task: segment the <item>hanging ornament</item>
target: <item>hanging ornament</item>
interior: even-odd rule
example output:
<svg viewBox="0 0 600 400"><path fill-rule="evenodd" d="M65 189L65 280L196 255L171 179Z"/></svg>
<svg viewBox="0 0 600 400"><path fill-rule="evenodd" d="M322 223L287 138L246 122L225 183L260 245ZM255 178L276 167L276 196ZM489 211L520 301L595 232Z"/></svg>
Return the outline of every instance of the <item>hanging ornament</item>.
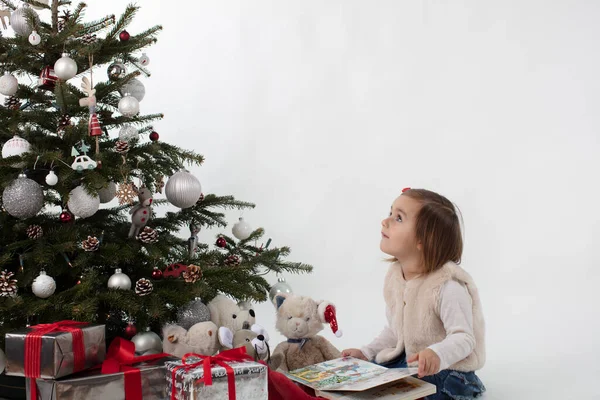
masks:
<svg viewBox="0 0 600 400"><path fill-rule="evenodd" d="M38 82L38 88L48 90L53 90L58 80L58 78L55 73L53 67L47 66L42 69Z"/></svg>
<svg viewBox="0 0 600 400"><path fill-rule="evenodd" d="M32 290L35 295L40 298L44 299L50 297L55 292L56 288L56 283L54 279L46 274L46 273L43 269L38 276L34 280L32 286Z"/></svg>
<svg viewBox="0 0 600 400"><path fill-rule="evenodd" d="M150 62L150 60L146 53L142 53L142 54L138 60L139 63L143 66L148 66Z"/></svg>
<svg viewBox="0 0 600 400"><path fill-rule="evenodd" d="M36 46L40 44L41 42L41 38L39 34L34 30L33 30L28 39L31 45Z"/></svg>
<svg viewBox="0 0 600 400"><path fill-rule="evenodd" d="M136 186L132 182L128 183L119 184L119 188L116 193L116 195L121 205L127 204L131 205L135 203L137 196L138 191Z"/></svg>
<svg viewBox="0 0 600 400"><path fill-rule="evenodd" d="M159 268L155 266L153 270L151 275L152 279L157 280L161 280L163 277L163 273Z"/></svg>
<svg viewBox="0 0 600 400"><path fill-rule="evenodd" d="M115 151L120 154L126 154L129 150L129 143L121 140L117 140L115 144Z"/></svg>
<svg viewBox="0 0 600 400"><path fill-rule="evenodd" d="M125 30L124 30L120 32L119 37L119 38L121 42L125 42L129 40L130 38L130 34Z"/></svg>
<svg viewBox="0 0 600 400"><path fill-rule="evenodd" d="M155 333L151 331L147 331L138 334L131 338L131 342L133 342L135 346L135 352L136 356L140 356L156 354L162 353L163 347L162 341L159 336Z"/></svg>
<svg viewBox="0 0 600 400"><path fill-rule="evenodd" d="M146 244L152 244L157 242L158 240L158 232L152 228L146 226L140 234L136 236L137 239Z"/></svg>
<svg viewBox="0 0 600 400"><path fill-rule="evenodd" d="M186 282L190 283L194 283L201 279L203 274L201 268L198 266L193 264L189 264L191 265L188 265L186 271L183 272L182 276L185 281Z"/></svg>
<svg viewBox="0 0 600 400"><path fill-rule="evenodd" d="M18 289L17 284L17 280L12 278L15 274L4 269L4 271L0 272L0 297L12 297L16 296Z"/></svg>
<svg viewBox="0 0 600 400"><path fill-rule="evenodd" d="M27 140L23 139L16 135L3 145L2 150L2 158L6 158L14 156L19 156L30 151L30 144ZM25 163L16 163L11 165L14 168L23 168L25 165Z"/></svg>
<svg viewBox="0 0 600 400"><path fill-rule="evenodd" d="M81 86L83 90L87 95L87 97L79 99L80 106L85 107L87 106L89 110L88 129L88 134L93 137L96 137L96 153L100 152L99 151L99 144L97 138L103 134L96 112L96 104L95 90L91 81L87 77L83 77Z"/></svg>
<svg viewBox="0 0 600 400"><path fill-rule="evenodd" d="M29 218L34 216L40 211L44 204L44 197L42 189L34 180L27 178L25 174L20 174L18 178L9 184L3 193L3 206L10 215L17 218Z"/></svg>
<svg viewBox="0 0 600 400"><path fill-rule="evenodd" d="M132 285L130 278L125 274L124 274L120 268L116 268L114 274L109 278L108 283L108 288L113 289L130 290Z"/></svg>
<svg viewBox="0 0 600 400"><path fill-rule="evenodd" d="M131 125L125 125L120 129L119 136L119 140L122 141L128 142L132 140L138 140L139 138L139 134L137 129Z"/></svg>
<svg viewBox="0 0 600 400"><path fill-rule="evenodd" d="M7 96L12 96L16 94L18 87L18 79L8 72L5 72L3 76L0 79L0 94Z"/></svg>
<svg viewBox="0 0 600 400"><path fill-rule="evenodd" d="M89 194L84 188L83 186L78 186L70 192L67 205L69 210L76 216L82 218L88 218L95 214L99 208L100 200L98 196Z"/></svg>
<svg viewBox="0 0 600 400"><path fill-rule="evenodd" d="M140 296L145 296L149 294L153 291L153 285L150 280L149 280L145 278L141 278L136 282L135 289L135 293Z"/></svg>
<svg viewBox="0 0 600 400"><path fill-rule="evenodd" d="M252 229L248 223L241 217L240 217L238 222L234 224L232 228L232 232L235 237L240 240L244 240L248 238L251 234L252 233Z"/></svg>
<svg viewBox="0 0 600 400"><path fill-rule="evenodd" d="M62 80L66 81L76 76L78 69L76 62L71 58L68 53L63 53L61 58L57 60L54 66L54 72L57 77Z"/></svg>
<svg viewBox="0 0 600 400"><path fill-rule="evenodd" d="M97 237L88 236L87 239L82 241L82 248L87 252L93 252L98 250L99 248L100 242Z"/></svg>
<svg viewBox="0 0 600 400"><path fill-rule="evenodd" d="M59 33L63 31L65 28L71 17L71 13L70 10L64 10L62 15L58 17L57 29Z"/></svg>
<svg viewBox="0 0 600 400"><path fill-rule="evenodd" d="M139 113L139 102L136 98L132 96L128 93L118 102L118 109L121 114L126 117L133 117Z"/></svg>
<svg viewBox="0 0 600 400"><path fill-rule="evenodd" d="M15 96L10 96L5 98L5 102L4 105L9 109L14 111L18 111L21 107L21 103L20 99Z"/></svg>
<svg viewBox="0 0 600 400"><path fill-rule="evenodd" d="M43 230L41 226L37 225L31 225L26 229L26 233L29 238L33 240L41 238L43 235Z"/></svg>
<svg viewBox="0 0 600 400"><path fill-rule="evenodd" d="M86 45L92 45L96 43L97 43L98 39L96 35L87 33L86 35L85 33L81 39L81 42Z"/></svg>
<svg viewBox="0 0 600 400"><path fill-rule="evenodd" d="M63 114L60 118L58 123L58 127L57 132L62 139L62 135L68 126L71 126L71 116L67 114Z"/></svg>
<svg viewBox="0 0 600 400"><path fill-rule="evenodd" d="M99 197L101 203L107 203L113 200L116 195L117 189L115 182L109 181L105 187L101 188L98 192Z"/></svg>
<svg viewBox="0 0 600 400"><path fill-rule="evenodd" d="M195 298L197 299L191 301L184 306L179 308L176 321L178 325L187 330L189 330L195 323L210 321L211 317L210 309L199 298Z"/></svg>
<svg viewBox="0 0 600 400"><path fill-rule="evenodd" d="M31 7L37 10L41 10L46 8L38 5L36 5L32 4ZM42 3L40 4L48 5L49 1L50 0L36 0L37 3Z"/></svg>
<svg viewBox="0 0 600 400"><path fill-rule="evenodd" d="M164 186L165 186L164 181L164 176L163 178L162 174L156 183L156 191L161 194L162 194Z"/></svg>
<svg viewBox="0 0 600 400"><path fill-rule="evenodd" d="M152 211L151 207L153 199L152 196L152 192L147 187L143 186L138 190L138 204L131 208L129 212L131 215L132 222L128 237L131 238L139 235L140 229L144 228L152 216Z"/></svg>
<svg viewBox="0 0 600 400"><path fill-rule="evenodd" d="M126 327L124 332L127 338L128 337L134 337L137 333L137 329L135 325L131 322L129 322L127 327Z"/></svg>
<svg viewBox="0 0 600 400"><path fill-rule="evenodd" d="M165 189L165 193L168 201L175 206L183 209L195 205L202 191L201 185L198 179L186 170L182 169L171 176L167 182Z"/></svg>
<svg viewBox="0 0 600 400"><path fill-rule="evenodd" d="M197 204L201 203L204 199L204 197L203 193L201 193L198 199Z"/></svg>
<svg viewBox="0 0 600 400"><path fill-rule="evenodd" d="M149 136L149 139L152 141L158 141L159 139L159 135L156 131L152 131Z"/></svg>
<svg viewBox="0 0 600 400"><path fill-rule="evenodd" d="M120 94L124 97L127 93L132 96L138 100L138 103L142 101L145 95L145 89L144 85L141 81L136 78L133 78L123 85L118 89Z"/></svg>
<svg viewBox="0 0 600 400"><path fill-rule="evenodd" d="M76 171L81 173L85 170L92 170L97 167L97 163L93 160L86 154L90 147L86 145L85 142L82 142L81 148L84 153L85 154L81 155L74 146L73 146L71 155L75 157L74 161L71 165L71 168Z"/></svg>
<svg viewBox="0 0 600 400"><path fill-rule="evenodd" d="M222 237L219 237L216 242L216 246L220 248L225 248L227 244L226 239Z"/></svg>
<svg viewBox="0 0 600 400"><path fill-rule="evenodd" d="M58 182L58 178L54 171L52 170L50 170L48 174L45 178L46 183L50 186L53 186L57 184Z"/></svg>
<svg viewBox="0 0 600 400"><path fill-rule="evenodd" d="M236 266L240 265L241 261L239 257L236 255L230 255L225 259L224 264L227 266Z"/></svg>
<svg viewBox="0 0 600 400"><path fill-rule="evenodd" d="M285 278L281 277L279 277L277 283L271 287L269 294L269 297L272 303L275 304L275 297L279 294L283 293L285 294L289 294L293 293L291 286L286 282Z"/></svg>
<svg viewBox="0 0 600 400"><path fill-rule="evenodd" d="M27 16L28 13L32 13L34 15L36 22L36 26L39 22L39 18L35 12L26 4L22 5L24 6L18 8L11 14L10 19L10 24L14 31L17 35L25 37L29 36L33 29L33 27L29 23Z"/></svg>
<svg viewBox="0 0 600 400"><path fill-rule="evenodd" d="M191 234L191 235L188 239L188 256L189 258L193 258L197 250L198 242L198 234L200 231L200 225L194 223L190 223L189 227Z"/></svg>
<svg viewBox="0 0 600 400"><path fill-rule="evenodd" d="M68 223L74 220L74 215L66 209L63 209L59 217L60 222L63 223Z"/></svg>
<svg viewBox="0 0 600 400"><path fill-rule="evenodd" d="M125 64L121 62L115 62L111 64L110 64L107 70L107 74L109 78L109 80L114 81L124 78L127 73L126 70Z"/></svg>

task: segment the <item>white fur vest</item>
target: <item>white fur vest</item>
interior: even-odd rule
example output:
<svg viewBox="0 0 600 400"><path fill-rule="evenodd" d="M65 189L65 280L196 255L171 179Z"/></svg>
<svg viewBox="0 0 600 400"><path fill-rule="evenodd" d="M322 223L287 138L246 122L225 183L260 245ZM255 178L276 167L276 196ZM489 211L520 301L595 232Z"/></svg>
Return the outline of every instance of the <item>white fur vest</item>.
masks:
<svg viewBox="0 0 600 400"><path fill-rule="evenodd" d="M440 292L445 283L451 279L463 284L472 298L474 335L476 343L473 352L464 359L452 365L450 369L462 371L474 371L482 368L485 362L484 321L477 289L470 275L459 266L452 262L448 262L440 269L432 273L418 277L407 282L404 278L400 265L396 263L391 265L385 278L384 291L384 296L388 311L389 324L397 339L396 348L384 348L377 353L375 360L380 363L392 360L400 356L404 350L408 357L425 349L429 346L442 341L447 336L440 315Z"/></svg>

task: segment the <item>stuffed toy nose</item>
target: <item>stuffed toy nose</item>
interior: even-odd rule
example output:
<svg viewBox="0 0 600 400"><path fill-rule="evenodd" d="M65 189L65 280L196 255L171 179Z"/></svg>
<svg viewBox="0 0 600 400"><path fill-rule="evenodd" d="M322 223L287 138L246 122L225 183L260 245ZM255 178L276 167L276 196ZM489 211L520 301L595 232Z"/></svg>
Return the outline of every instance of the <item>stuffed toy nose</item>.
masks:
<svg viewBox="0 0 600 400"><path fill-rule="evenodd" d="M262 335L258 335L257 338L258 340L263 341L264 341L264 336Z"/></svg>
<svg viewBox="0 0 600 400"><path fill-rule="evenodd" d="M250 325L249 322L245 321L244 322L242 328L243 329L250 329Z"/></svg>

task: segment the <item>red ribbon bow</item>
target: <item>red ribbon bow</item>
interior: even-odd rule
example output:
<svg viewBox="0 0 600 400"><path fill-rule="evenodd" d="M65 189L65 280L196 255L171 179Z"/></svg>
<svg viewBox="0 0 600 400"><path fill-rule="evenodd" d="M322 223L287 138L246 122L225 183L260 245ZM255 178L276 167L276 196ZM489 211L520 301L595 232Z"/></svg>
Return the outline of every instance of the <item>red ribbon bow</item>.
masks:
<svg viewBox="0 0 600 400"><path fill-rule="evenodd" d="M133 342L117 337L112 342L108 350L106 358L102 365L101 374L124 373L124 378L125 400L142 400L142 386L141 373L139 369L131 366L133 364L155 360L169 356L169 354L164 353L141 356L135 356L135 345Z"/></svg>
<svg viewBox="0 0 600 400"><path fill-rule="evenodd" d="M30 327L31 331L26 334L25 341L25 346L24 369L26 377L31 378L30 382L31 398L37 399L37 391L36 378L41 377L41 365L42 337L46 334L57 331L61 331L70 332L72 336L72 345L74 361L73 372L82 371L85 367L85 347L81 327L88 324L84 322L78 322L70 320L66 320L48 324L39 324Z"/></svg>
<svg viewBox="0 0 600 400"><path fill-rule="evenodd" d="M182 359L183 364L174 368L172 372L172 381L171 400L176 400L176 372L183 369L184 373L192 369L202 366L204 374L199 380L203 382L205 386L212 386L212 373L211 369L215 364L225 368L227 374L228 386L228 392L229 400L236 400L235 377L233 368L225 362L232 362L255 361L247 352L245 347L240 347L222 352L214 356L207 356L191 353L186 354ZM191 357L200 358L200 361L188 364L187 361Z"/></svg>

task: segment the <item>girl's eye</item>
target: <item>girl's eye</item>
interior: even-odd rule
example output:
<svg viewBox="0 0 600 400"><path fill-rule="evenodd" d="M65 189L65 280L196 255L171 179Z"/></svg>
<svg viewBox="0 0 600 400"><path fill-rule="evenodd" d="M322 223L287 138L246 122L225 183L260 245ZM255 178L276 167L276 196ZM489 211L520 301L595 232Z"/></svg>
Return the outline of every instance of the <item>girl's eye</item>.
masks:
<svg viewBox="0 0 600 400"><path fill-rule="evenodd" d="M402 222L402 218L399 214L396 219L398 222Z"/></svg>

